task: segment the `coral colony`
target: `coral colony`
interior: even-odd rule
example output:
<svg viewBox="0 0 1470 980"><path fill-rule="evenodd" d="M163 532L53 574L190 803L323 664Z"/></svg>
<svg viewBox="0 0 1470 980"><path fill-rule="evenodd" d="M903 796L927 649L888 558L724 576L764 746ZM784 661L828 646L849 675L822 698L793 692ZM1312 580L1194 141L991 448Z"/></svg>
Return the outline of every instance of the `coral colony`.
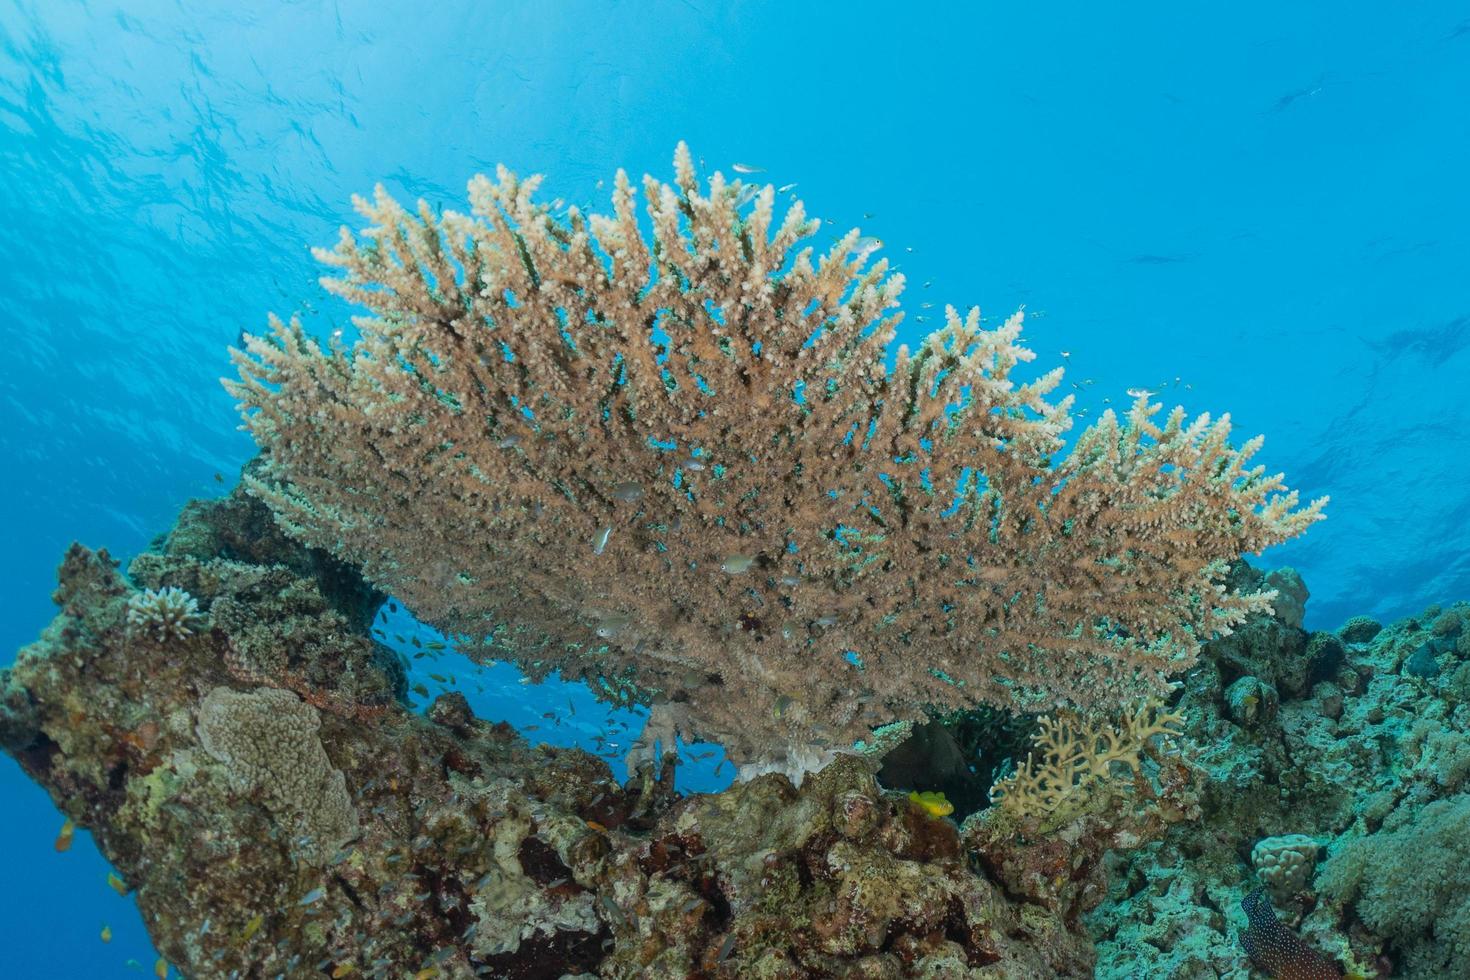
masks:
<svg viewBox="0 0 1470 980"><path fill-rule="evenodd" d="M1020 314L993 329L955 311L914 349L891 351L903 282L854 230L820 255L800 203L776 220L773 189L715 175L702 185L681 145L672 184L618 178L610 217L537 204L538 178L471 181L469 214L405 209L382 192L357 204L371 226L317 256L337 271L327 288L365 309L351 347L279 321L236 353L232 392L261 451L228 497L188 504L170 533L126 566L78 544L64 556L54 624L4 673L0 742L76 825L92 831L169 963L190 977L1042 977L1247 976L1253 965L1273 977L1457 976L1470 936L1465 826L1470 826L1470 613L1461 605L1388 626L1356 619L1335 633L1302 630L1306 587L1292 569L1259 572L1239 558L1300 534L1323 515L1251 462L1261 440L1231 446L1229 417L1189 419L1138 394L1125 414L1104 413L1066 446L1072 399L1051 400L1060 368L1023 382ZM625 786L596 755L532 744L449 690L413 712L403 664L370 630L389 593L479 661L512 660L533 680L559 671L612 703L650 709ZM679 795L674 787L676 737L721 741L741 773L722 793Z"/></svg>

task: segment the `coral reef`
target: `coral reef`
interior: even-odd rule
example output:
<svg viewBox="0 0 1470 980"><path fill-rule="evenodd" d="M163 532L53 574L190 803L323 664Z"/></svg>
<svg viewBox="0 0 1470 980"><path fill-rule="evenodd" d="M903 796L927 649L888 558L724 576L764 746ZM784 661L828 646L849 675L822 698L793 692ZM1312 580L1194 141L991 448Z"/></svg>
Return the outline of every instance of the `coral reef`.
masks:
<svg viewBox="0 0 1470 980"><path fill-rule="evenodd" d="M983 704L1035 712L1066 706L1115 708L1167 691L1167 678L1193 663L1201 644L1281 596L1287 608L1301 605L1290 581L1245 591L1220 586L1230 560L1299 534L1322 515L1251 461L1262 440L1231 447L1229 417L1192 419L1139 395L1121 419L1109 409L1060 457L1072 399L1049 401L1062 369L1019 381L1021 314L992 329L950 309L946 325L886 366L902 281L854 229L821 257L799 244L817 228L797 203L776 223L773 191L714 174L702 192L688 149L678 147L673 185L645 177L646 235L628 176L618 173L611 217L557 212L533 200L540 178L473 179L470 214L405 209L382 192L356 203L372 226L317 256L342 274L326 287L365 310L354 346L320 342L280 320L234 355L241 379L227 383L264 455L249 484L291 535L344 559L445 632L481 641L482 656L515 659L526 671L584 678L609 699L679 704L686 734L721 741L745 774L808 768L868 737L873 726Z"/></svg>
<svg viewBox="0 0 1470 980"><path fill-rule="evenodd" d="M1329 966L1311 967L1323 976L1447 978L1463 976L1467 868L1465 795L1470 786L1470 652L1460 649L1462 604L1384 626L1359 616L1334 631L1309 632L1279 617L1258 616L1230 636L1206 645L1200 665L1188 674L1175 710L1186 717L1185 738L1196 746L1191 759L1202 771L1199 820L1170 826L1157 840L1106 857L1110 894L1087 917L1099 951L1098 977L1248 977L1243 948L1231 938L1248 930L1241 903L1261 885L1270 892L1282 924ZM1265 584L1265 575L1242 564L1231 572L1240 588ZM1421 669L1432 658L1435 671Z"/></svg>
<svg viewBox="0 0 1470 980"><path fill-rule="evenodd" d="M363 595L338 569L317 579L304 549L224 557L213 544L262 519L266 508L238 492L223 501L190 504L173 533L121 573L106 553L73 545L61 566L56 620L0 677L0 742L77 825L89 830L135 896L159 951L190 978L300 976L561 978L934 977L1087 977L1093 966L1092 944L1078 922L1006 889L982 872L956 826L932 806L878 786L867 757L845 756L796 787L781 774L765 774L717 795L674 796L669 756L660 779L617 785L603 761L582 751L530 746L506 726L475 718L462 694L442 694L423 716L405 710L391 663L328 595ZM143 586L187 589L199 605L202 628L166 639L166 655L131 638L126 611ZM269 672L240 673L238 650L259 661L271 635L293 651L290 671L301 692ZM324 706L353 704L369 689L389 692L370 715ZM352 676L312 669L312 660L354 667Z"/></svg>

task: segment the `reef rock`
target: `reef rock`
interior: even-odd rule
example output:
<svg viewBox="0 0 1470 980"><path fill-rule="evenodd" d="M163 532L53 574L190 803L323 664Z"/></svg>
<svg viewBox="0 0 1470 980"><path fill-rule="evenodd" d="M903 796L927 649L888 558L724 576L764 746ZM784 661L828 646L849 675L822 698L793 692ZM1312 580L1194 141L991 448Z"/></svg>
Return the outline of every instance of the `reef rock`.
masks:
<svg viewBox="0 0 1470 980"><path fill-rule="evenodd" d="M560 978L819 977L1083 977L1092 975L1093 946L1077 919L1010 895L985 875L983 856L967 853L955 824L878 785L867 759L847 757L795 788L782 774L764 775L719 794L679 798L651 771L620 787L600 758L578 750L532 746L507 726L476 719L463 699L441 698L424 717L405 708L397 658L365 633L381 597L347 569L282 538L258 504L239 494L189 505L175 530L122 574L107 553L73 545L61 565L57 619L0 676L0 743L80 827L88 828L135 895L158 949L188 977L304 976ZM176 589L191 618L189 630L130 630L127 612L143 590Z"/></svg>

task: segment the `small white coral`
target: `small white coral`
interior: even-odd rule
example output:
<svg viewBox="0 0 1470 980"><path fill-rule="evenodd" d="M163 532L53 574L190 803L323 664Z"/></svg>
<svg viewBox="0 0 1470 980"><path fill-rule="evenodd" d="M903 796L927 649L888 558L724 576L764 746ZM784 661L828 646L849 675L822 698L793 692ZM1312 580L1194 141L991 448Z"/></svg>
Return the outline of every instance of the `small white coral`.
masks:
<svg viewBox="0 0 1470 980"><path fill-rule="evenodd" d="M187 591L174 587L167 587L161 590L148 589L131 597L128 604L127 623L132 632L149 634L159 642L178 641L191 635L201 619L197 602Z"/></svg>

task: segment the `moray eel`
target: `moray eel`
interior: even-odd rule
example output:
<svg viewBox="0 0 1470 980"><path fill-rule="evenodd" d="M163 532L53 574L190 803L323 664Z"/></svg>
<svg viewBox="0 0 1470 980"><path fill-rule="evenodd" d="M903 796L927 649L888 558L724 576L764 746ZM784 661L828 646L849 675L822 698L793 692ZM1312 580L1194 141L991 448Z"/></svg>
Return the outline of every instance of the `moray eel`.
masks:
<svg viewBox="0 0 1470 980"><path fill-rule="evenodd" d="M1249 927L1239 935L1252 963L1274 980L1347 980L1342 970L1281 923L1265 894L1265 888L1258 888L1242 899L1241 905L1247 916Z"/></svg>

